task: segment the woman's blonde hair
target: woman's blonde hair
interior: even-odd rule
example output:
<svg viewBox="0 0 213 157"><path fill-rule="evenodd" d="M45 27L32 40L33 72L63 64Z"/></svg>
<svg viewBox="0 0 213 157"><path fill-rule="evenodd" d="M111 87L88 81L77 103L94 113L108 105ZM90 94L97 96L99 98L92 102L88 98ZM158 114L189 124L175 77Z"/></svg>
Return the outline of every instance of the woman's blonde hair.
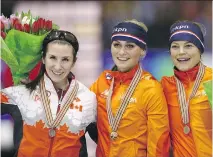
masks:
<svg viewBox="0 0 213 157"><path fill-rule="evenodd" d="M147 32L148 30L147 26L142 22L136 20L136 19L132 19L130 20L126 20L123 22L128 22L133 23L141 27Z"/></svg>

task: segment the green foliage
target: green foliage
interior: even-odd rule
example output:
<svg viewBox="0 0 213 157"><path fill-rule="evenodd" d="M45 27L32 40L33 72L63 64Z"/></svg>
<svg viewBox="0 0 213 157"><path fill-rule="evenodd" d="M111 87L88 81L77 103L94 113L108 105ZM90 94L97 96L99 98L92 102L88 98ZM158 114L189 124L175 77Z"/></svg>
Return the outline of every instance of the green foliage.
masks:
<svg viewBox="0 0 213 157"><path fill-rule="evenodd" d="M10 30L5 39L4 41L1 37L1 54L0 58L5 61L8 66L9 66L11 70L14 83L14 85L20 84L20 80L27 77L29 73L35 66L38 63L42 56L42 44L43 40L47 34L47 33L43 35L39 36L31 34L30 34L16 30L12 29L14 30Z"/></svg>
<svg viewBox="0 0 213 157"><path fill-rule="evenodd" d="M212 108L212 80L208 81L203 83L204 89L208 97L208 99L210 103L210 104Z"/></svg>

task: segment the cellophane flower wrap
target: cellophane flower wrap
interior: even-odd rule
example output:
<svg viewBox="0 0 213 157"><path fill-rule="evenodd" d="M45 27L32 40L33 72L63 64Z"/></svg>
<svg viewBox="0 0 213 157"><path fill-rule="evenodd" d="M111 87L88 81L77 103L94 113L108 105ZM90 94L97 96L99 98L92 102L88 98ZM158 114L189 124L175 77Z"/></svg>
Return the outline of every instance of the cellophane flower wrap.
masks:
<svg viewBox="0 0 213 157"><path fill-rule="evenodd" d="M21 79L28 77L29 73L35 66L38 63L42 56L42 44L43 40L48 33L53 29L59 29L58 25L53 24L52 21L48 20L38 17L33 17L30 11L27 12L29 13L13 14L9 17L11 18L6 18L4 15L0 16L1 26L1 58L9 67L11 71L14 85L18 85Z"/></svg>
<svg viewBox="0 0 213 157"><path fill-rule="evenodd" d="M203 83L204 89L208 97L209 103L210 101L211 109L212 107L212 80L208 81Z"/></svg>

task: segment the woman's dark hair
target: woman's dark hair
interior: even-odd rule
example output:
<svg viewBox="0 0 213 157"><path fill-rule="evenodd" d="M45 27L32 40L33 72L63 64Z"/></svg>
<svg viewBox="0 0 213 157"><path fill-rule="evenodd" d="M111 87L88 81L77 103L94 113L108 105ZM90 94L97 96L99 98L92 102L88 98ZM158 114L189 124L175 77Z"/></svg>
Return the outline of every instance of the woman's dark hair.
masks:
<svg viewBox="0 0 213 157"><path fill-rule="evenodd" d="M79 49L79 44L77 39L75 35L70 32L61 30L52 30L44 39L42 45L42 58L45 58L46 56L48 45L50 42L61 43L67 43L71 44L74 50L73 52L74 52L73 62L75 63L77 58L77 53ZM32 81L29 83L25 85L27 89L29 89L31 93L35 89L46 70L45 69L45 65L42 63L40 68L38 76Z"/></svg>

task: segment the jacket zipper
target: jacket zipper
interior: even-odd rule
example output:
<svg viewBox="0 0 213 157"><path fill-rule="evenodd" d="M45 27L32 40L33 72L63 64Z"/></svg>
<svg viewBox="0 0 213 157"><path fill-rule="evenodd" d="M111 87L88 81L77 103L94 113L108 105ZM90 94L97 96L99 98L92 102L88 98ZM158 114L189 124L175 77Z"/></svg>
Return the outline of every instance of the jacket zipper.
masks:
<svg viewBox="0 0 213 157"><path fill-rule="evenodd" d="M53 144L56 134L55 135L55 136L51 138L50 145L48 153L48 157L51 157L51 155ZM57 115L60 110L61 103L63 96L63 89L60 97L59 102L57 109L57 113L56 113ZM56 133L56 128L55 131Z"/></svg>
<svg viewBox="0 0 213 157"><path fill-rule="evenodd" d="M48 157L51 157L51 155L53 144L55 137L52 137L50 143L48 154Z"/></svg>

